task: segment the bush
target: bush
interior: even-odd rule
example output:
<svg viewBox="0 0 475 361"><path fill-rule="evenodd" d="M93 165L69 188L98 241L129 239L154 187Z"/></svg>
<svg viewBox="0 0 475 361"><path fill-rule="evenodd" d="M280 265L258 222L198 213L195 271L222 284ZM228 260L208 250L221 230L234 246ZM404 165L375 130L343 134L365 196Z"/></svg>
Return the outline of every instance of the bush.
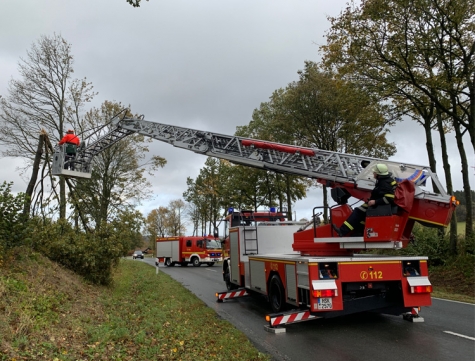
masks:
<svg viewBox="0 0 475 361"><path fill-rule="evenodd" d="M31 231L29 227L29 223L23 213L26 197L25 193L20 193L15 196L11 194L11 187L13 183L2 182L4 183L0 185L0 266L2 266L5 258L13 248L28 244L31 240Z"/></svg>
<svg viewBox="0 0 475 361"><path fill-rule="evenodd" d="M113 267L116 267L120 258L124 253L121 243L116 241L115 237L106 232L101 234L101 232L88 234L74 230L71 225L64 220L59 220L58 222L47 224L37 223L35 233L35 248L50 259L58 263L80 275L89 281L95 284L107 285L111 283Z"/></svg>
<svg viewBox="0 0 475 361"><path fill-rule="evenodd" d="M441 234L438 229L425 227L416 224L413 230L414 238L414 242L410 242L406 248L396 250L380 249L367 251L367 253L396 255L405 256L428 256L428 266L437 266L444 265L445 263L451 256L449 245L449 236L446 234Z"/></svg>
<svg viewBox="0 0 475 361"><path fill-rule="evenodd" d="M13 183L8 183L4 182L0 186L0 250L4 251L11 248L25 244L30 240L30 230L28 226L27 220L23 213L26 197L25 193L20 193L15 196L11 194L11 187Z"/></svg>
<svg viewBox="0 0 475 361"><path fill-rule="evenodd" d="M429 265L434 266L443 265L450 256L449 239L448 235L441 234L438 229L419 226L415 225L413 232L415 237L415 241L411 243L404 249L400 251L400 254L406 255L425 256L429 256Z"/></svg>

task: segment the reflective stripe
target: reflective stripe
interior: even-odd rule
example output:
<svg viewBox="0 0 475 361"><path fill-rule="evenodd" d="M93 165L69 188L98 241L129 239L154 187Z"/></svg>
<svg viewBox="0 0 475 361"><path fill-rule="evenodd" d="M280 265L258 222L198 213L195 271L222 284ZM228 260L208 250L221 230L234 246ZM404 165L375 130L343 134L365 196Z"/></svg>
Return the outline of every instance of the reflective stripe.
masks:
<svg viewBox="0 0 475 361"><path fill-rule="evenodd" d="M356 208L363 212L367 212L366 211L368 207L368 205L369 204L365 203L364 204Z"/></svg>
<svg viewBox="0 0 475 361"><path fill-rule="evenodd" d="M346 221L345 220L344 225L346 225L350 230L354 230L354 228L351 224Z"/></svg>
<svg viewBox="0 0 475 361"><path fill-rule="evenodd" d="M389 202L385 197L381 198L383 199L384 203L389 204Z"/></svg>
<svg viewBox="0 0 475 361"><path fill-rule="evenodd" d="M393 198L394 198L394 195L392 194L385 194L384 197Z"/></svg>

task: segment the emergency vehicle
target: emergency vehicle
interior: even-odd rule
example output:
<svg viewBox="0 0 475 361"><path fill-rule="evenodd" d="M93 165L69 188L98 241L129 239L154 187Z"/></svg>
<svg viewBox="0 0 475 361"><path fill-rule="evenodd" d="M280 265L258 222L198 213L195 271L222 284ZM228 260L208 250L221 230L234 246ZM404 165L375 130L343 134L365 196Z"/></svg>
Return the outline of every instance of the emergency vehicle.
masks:
<svg viewBox="0 0 475 361"><path fill-rule="evenodd" d="M165 266L170 267L176 264L183 266L191 264L195 267L198 267L205 263L209 266L213 266L215 263L223 260L223 252L221 246L221 242L213 237L209 236L181 236L179 237L160 237L156 239L156 246L158 262L163 262Z"/></svg>
<svg viewBox="0 0 475 361"><path fill-rule="evenodd" d="M321 205L315 207L306 224L285 221L271 212L266 220L260 219L259 214L252 211L231 211L229 229L229 257L223 261L223 278L228 290L216 294L218 302L255 293L267 296L273 313L267 316L270 328L311 319L332 317L367 311L398 315L414 322L424 321L419 315L420 306L431 306L432 286L428 277L427 257L371 254L367 250L397 250L406 247L412 239L412 229L416 223L431 227L447 227L457 203L454 197L446 193L436 174L428 166L396 162L349 154L295 146L204 131L147 121L142 118L128 118L124 116L114 118L107 134L83 149L77 158L76 171L65 174L61 163L54 168L57 175L87 177L93 157L104 149L130 134L138 133L202 155L225 159L233 163L271 171L308 177L331 188L331 196L336 205L329 208L329 223L322 222L320 215L324 209ZM396 204L368 209L364 233L341 237L333 230L333 225L340 227L353 210L348 201L351 197L364 201L368 199L375 184L372 167L383 162L399 184L395 193ZM61 149L57 149L54 163L62 161ZM441 193L435 193L426 186L433 183Z"/></svg>

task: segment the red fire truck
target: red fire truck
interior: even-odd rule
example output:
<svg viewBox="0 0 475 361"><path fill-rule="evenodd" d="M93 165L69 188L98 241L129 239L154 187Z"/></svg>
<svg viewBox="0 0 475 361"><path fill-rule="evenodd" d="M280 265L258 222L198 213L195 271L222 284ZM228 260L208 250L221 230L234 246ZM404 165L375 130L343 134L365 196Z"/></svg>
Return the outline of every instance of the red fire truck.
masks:
<svg viewBox="0 0 475 361"><path fill-rule="evenodd" d="M53 164L54 175L85 177L89 175L91 161L95 155L126 136L138 133L202 155L225 159L233 163L278 172L308 177L330 188L335 205L327 208L316 206L306 225L287 221L277 212L269 212L265 217L254 211L229 211L229 257L223 261L223 277L228 290L216 294L218 302L252 294L262 294L268 298L273 313L267 316L270 328L296 322L318 318L326 318L367 311L399 315L414 322L424 321L419 315L420 306L430 306L432 287L428 277L427 256L377 255L374 251L403 249L412 239L412 231L415 224L432 227L447 227L457 203L454 197L446 193L436 174L428 166L390 161L355 155L294 146L204 131L147 121L142 118L115 117L108 133L78 153L75 170L64 173L62 163L63 156L61 148L56 149ZM366 201L375 185L371 168L380 163L385 163L398 183L395 206L388 205L368 208L364 233L340 237L332 226L340 227L353 210L348 203L350 198ZM168 262L192 262L191 258L180 258L169 251ZM324 222L319 218L322 212L329 212L329 222ZM425 185L435 184L440 193L436 193ZM198 258L193 263L201 263Z"/></svg>
<svg viewBox="0 0 475 361"><path fill-rule="evenodd" d="M209 236L182 236L178 237L160 237L156 239L157 261L162 262L168 267L174 266L176 263L184 267L191 263L194 267L198 267L205 263L209 266L213 266L215 263L223 260L223 252L221 246L221 242L213 237Z"/></svg>

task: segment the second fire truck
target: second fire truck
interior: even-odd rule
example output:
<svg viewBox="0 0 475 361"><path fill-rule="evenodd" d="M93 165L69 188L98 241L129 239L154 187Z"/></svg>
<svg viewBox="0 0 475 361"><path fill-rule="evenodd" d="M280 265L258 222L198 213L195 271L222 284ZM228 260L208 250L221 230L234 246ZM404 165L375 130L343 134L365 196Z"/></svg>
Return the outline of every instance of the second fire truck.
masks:
<svg viewBox="0 0 475 361"><path fill-rule="evenodd" d="M214 237L208 236L176 236L174 237L158 237L156 240L156 246L158 262L163 261L164 265L168 267L176 265L186 266L190 264L196 267L206 264L212 267L215 263L223 260L221 242Z"/></svg>

